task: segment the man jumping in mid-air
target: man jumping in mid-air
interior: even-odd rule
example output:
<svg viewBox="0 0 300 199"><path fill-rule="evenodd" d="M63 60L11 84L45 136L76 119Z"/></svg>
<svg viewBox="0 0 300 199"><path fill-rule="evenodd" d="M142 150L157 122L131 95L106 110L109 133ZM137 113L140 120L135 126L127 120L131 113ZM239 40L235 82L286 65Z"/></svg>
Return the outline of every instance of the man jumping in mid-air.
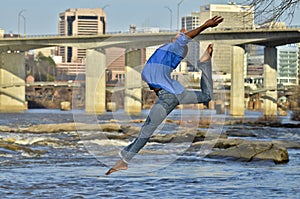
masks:
<svg viewBox="0 0 300 199"><path fill-rule="evenodd" d="M156 129L176 106L180 104L208 103L213 98L213 88L211 58L213 51L213 45L210 44L198 62L197 67L202 70L201 85L201 91L188 91L177 81L171 78L170 74L178 65L186 55L188 50L187 45L192 39L206 29L218 26L224 19L218 15L206 21L203 25L202 25L195 29L188 32L182 31L173 38L171 43L167 43L156 50L146 63L142 72L142 78L157 95L158 99L151 109L147 118L139 133L138 137L121 151L120 154L121 159L105 174L108 175L119 170L127 170L129 162L146 144Z"/></svg>

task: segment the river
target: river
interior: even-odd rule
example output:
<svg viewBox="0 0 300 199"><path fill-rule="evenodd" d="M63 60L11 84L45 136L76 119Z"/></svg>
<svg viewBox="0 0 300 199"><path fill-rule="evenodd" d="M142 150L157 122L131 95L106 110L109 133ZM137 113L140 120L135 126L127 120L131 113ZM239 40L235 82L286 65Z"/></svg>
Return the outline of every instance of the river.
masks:
<svg viewBox="0 0 300 199"><path fill-rule="evenodd" d="M110 156L105 157L103 161L88 149L76 131L68 132L63 131L58 133L45 133L41 134L1 132L0 139L17 139L17 143L29 147L33 150L41 150L46 152L41 154L33 154L22 151L16 151L0 148L0 198L22 199L27 198L112 198L171 198L244 198L248 199L255 198L300 198L300 149L288 149L290 161L286 164L275 164L271 162L260 161L254 162L242 162L218 159L211 159L197 155L195 151L187 151L166 164L160 164L165 160L170 159L170 154L145 154L140 156L147 156L150 161L144 162L140 159L140 164L133 165L126 171L120 171L107 176L103 175L110 168L105 164L109 162L113 163L116 159ZM63 112L58 110L29 110L24 113L0 113L0 124L20 128L37 124L65 123L74 122L74 115L85 115L80 111ZM277 127L260 127L246 126L242 125L224 126L224 129L235 128L253 132L258 136L254 139L267 140L271 139L300 141L300 129ZM98 121L105 122L115 118L111 112L104 115L97 116ZM134 119L143 119L146 115L146 111L140 116L134 117ZM159 144L154 144L149 147L160 148ZM259 116L255 113L249 116L255 118ZM119 147L127 144L120 142ZM288 117L285 121L289 121Z"/></svg>

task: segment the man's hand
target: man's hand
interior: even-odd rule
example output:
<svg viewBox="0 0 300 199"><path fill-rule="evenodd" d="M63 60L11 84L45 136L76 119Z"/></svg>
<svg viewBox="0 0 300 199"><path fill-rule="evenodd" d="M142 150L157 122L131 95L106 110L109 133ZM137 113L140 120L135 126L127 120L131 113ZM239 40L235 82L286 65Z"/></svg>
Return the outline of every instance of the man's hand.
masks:
<svg viewBox="0 0 300 199"><path fill-rule="evenodd" d="M208 28L216 27L217 26L222 22L223 22L224 18L223 18L220 16L216 16L208 20L202 25L195 29L185 33L186 37L187 35L188 37L193 39L195 37L203 31Z"/></svg>
<svg viewBox="0 0 300 199"><path fill-rule="evenodd" d="M223 18L219 16L214 16L214 17L208 20L204 23L204 26L208 28L209 27L215 27L219 25L219 24L223 22L224 18Z"/></svg>

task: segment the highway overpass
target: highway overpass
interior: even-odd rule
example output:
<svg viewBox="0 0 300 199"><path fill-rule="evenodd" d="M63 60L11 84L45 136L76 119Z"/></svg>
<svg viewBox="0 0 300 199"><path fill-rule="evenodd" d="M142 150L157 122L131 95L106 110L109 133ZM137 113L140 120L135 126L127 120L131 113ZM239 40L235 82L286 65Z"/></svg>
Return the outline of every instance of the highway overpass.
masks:
<svg viewBox="0 0 300 199"><path fill-rule="evenodd" d="M24 58L24 52L32 49L55 46L69 46L87 49L86 82L86 112L105 113L105 71L106 57L101 49L112 47L121 47L127 49L126 58L126 64L127 80L136 80L134 81L126 81L126 87L125 112L132 114L136 114L140 113L141 107L141 81L137 66L142 66L138 58L142 55L139 49L168 42L176 33L166 32L168 33L144 33L122 34L88 35L90 36L52 36L38 37L16 38L0 38L0 84L15 84L24 83L25 79ZM290 29L269 29L247 30L218 30L206 31L194 38L195 41L209 41L215 43L229 44L233 46L232 50L233 52L231 71L232 76L231 85L230 114L234 116L244 116L244 66L244 57L245 53L244 46L247 44L255 44L265 46L265 88L277 87L276 76L276 46L300 42L300 34L299 29L295 28ZM21 111L25 109L25 90L24 86L2 89L0 93L0 111ZM277 114L277 91L267 91L268 100L265 105L264 115L272 116Z"/></svg>

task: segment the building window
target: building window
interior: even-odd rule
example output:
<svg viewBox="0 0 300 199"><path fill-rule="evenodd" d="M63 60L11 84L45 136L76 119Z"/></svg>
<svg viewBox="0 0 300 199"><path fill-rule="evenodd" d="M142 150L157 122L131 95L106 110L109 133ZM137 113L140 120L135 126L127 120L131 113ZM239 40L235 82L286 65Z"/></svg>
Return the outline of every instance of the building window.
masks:
<svg viewBox="0 0 300 199"><path fill-rule="evenodd" d="M96 20L99 18L96 16L78 16L78 19L83 19L92 20Z"/></svg>
<svg viewBox="0 0 300 199"><path fill-rule="evenodd" d="M72 47L67 47L67 62L71 62L72 60Z"/></svg>
<svg viewBox="0 0 300 199"><path fill-rule="evenodd" d="M73 32L73 21L75 20L75 16L68 16L67 19L68 26L67 27L68 33L67 34L68 36L72 36Z"/></svg>

